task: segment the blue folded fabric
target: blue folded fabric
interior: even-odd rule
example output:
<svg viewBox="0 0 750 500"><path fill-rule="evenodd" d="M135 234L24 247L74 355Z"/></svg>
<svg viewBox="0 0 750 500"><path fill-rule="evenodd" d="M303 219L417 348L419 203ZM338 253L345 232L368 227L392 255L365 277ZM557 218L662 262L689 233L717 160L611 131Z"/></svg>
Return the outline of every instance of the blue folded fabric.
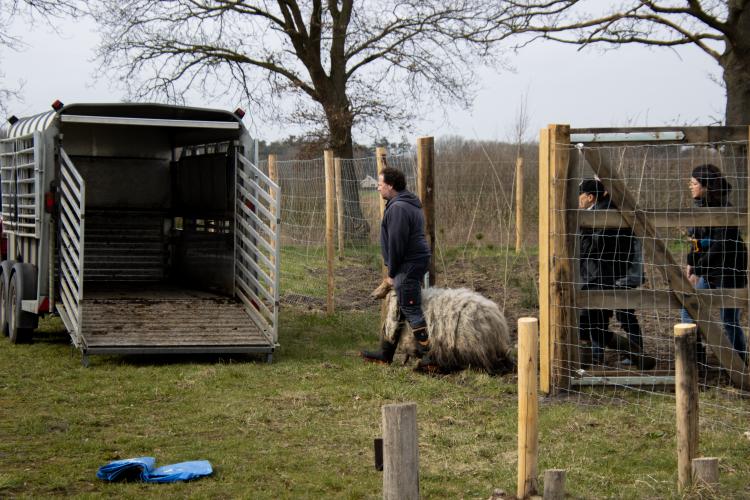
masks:
<svg viewBox="0 0 750 500"><path fill-rule="evenodd" d="M155 469L155 457L139 457L114 461L99 468L97 472L97 478L108 481L135 480L139 479L145 482L166 483L191 480L210 475L213 471L210 462L204 460L184 462L160 467Z"/></svg>
<svg viewBox="0 0 750 500"><path fill-rule="evenodd" d="M113 461L106 465L100 467L97 473L97 477L107 481L130 480L140 479L145 481L148 477L148 473L152 470L155 464L155 458L151 457L140 457Z"/></svg>
<svg viewBox="0 0 750 500"><path fill-rule="evenodd" d="M160 467L152 471L146 481L150 482L165 483L179 481L186 481L209 475L213 472L210 462L203 460L197 461L189 461Z"/></svg>

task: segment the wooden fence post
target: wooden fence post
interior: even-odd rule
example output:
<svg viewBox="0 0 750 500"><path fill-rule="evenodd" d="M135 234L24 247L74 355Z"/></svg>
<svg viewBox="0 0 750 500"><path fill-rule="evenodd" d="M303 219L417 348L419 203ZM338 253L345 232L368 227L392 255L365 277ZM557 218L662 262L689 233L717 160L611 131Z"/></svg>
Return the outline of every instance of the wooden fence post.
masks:
<svg viewBox="0 0 750 500"><path fill-rule="evenodd" d="M680 491L691 486L692 482L692 460L696 457L698 449L698 392L696 346L696 338L697 328L695 324L681 323L674 326L675 356L675 379L678 474L678 487Z"/></svg>
<svg viewBox="0 0 750 500"><path fill-rule="evenodd" d="M544 476L544 481L543 500L563 500L565 496L565 489L566 471L562 469L550 469L545 471Z"/></svg>
<svg viewBox="0 0 750 500"><path fill-rule="evenodd" d="M703 458L696 458L692 460L692 474L694 484L710 488L714 494L718 493L719 479L719 475L718 458L714 457L707 457Z"/></svg>
<svg viewBox="0 0 750 500"><path fill-rule="evenodd" d="M576 339L575 330L577 323L572 302L574 298L572 283L574 275L571 265L572 261L569 224L566 211L568 194L570 129L569 125L550 125L541 131L539 149L539 258L540 360L540 390L546 394L553 394L570 386L570 347Z"/></svg>
<svg viewBox="0 0 750 500"><path fill-rule="evenodd" d="M387 149L384 147L377 147L376 152L377 178L378 182L383 169L387 167ZM382 221L385 209L386 202L378 192L380 221ZM387 315L387 301L382 300L380 310L381 324L384 322ZM382 276L384 280L388 275L388 269L384 262L382 264Z"/></svg>
<svg viewBox="0 0 750 500"><path fill-rule="evenodd" d="M539 334L537 318L519 318L518 323L518 461L517 498L526 498L537 493L537 465L538 431L537 361Z"/></svg>
<svg viewBox="0 0 750 500"><path fill-rule="evenodd" d="M326 203L325 202L326 226L326 251L327 273L327 310L328 314L334 314L334 190L334 171L333 150L324 150L325 185Z"/></svg>
<svg viewBox="0 0 750 500"><path fill-rule="evenodd" d="M416 408L416 403L387 404L382 407L383 445L383 499L388 500L407 500L419 498L419 465Z"/></svg>
<svg viewBox="0 0 750 500"><path fill-rule="evenodd" d="M516 173L515 178L516 182L515 205L515 219L516 223L515 232L515 253L519 254L523 246L524 234L523 230L524 192L523 158L519 156L516 160Z"/></svg>
<svg viewBox="0 0 750 500"><path fill-rule="evenodd" d="M385 147L376 147L376 155L377 173L378 181L383 169L387 167L387 151ZM382 220L384 214L386 201L378 194L379 204L379 208L380 220ZM385 278L387 275L387 269L383 263L383 274Z"/></svg>
<svg viewBox="0 0 750 500"><path fill-rule="evenodd" d="M433 255L430 261L429 268L429 282L430 286L434 286L436 278L435 257L436 246L435 235L434 187L434 137L421 137L417 139L417 175L418 195L421 201L425 218L425 233Z"/></svg>
<svg viewBox="0 0 750 500"><path fill-rule="evenodd" d="M345 229L344 224L343 187L341 158L334 158L335 184L337 217L338 248L339 260L343 259L344 245L344 237Z"/></svg>

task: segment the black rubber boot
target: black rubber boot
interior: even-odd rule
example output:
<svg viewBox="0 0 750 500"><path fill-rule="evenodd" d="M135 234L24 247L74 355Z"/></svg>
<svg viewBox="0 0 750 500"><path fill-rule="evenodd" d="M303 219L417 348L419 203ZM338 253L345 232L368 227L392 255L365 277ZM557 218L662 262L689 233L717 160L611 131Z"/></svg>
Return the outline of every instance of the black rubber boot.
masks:
<svg viewBox="0 0 750 500"><path fill-rule="evenodd" d="M381 349L378 351L361 351L360 355L365 361L384 364L388 364L392 363L396 348L396 344L383 340L381 343Z"/></svg>
<svg viewBox="0 0 750 500"><path fill-rule="evenodd" d="M416 341L417 347L417 357L422 358L428 354L430 348L430 344L426 325L414 328L413 329L413 334Z"/></svg>

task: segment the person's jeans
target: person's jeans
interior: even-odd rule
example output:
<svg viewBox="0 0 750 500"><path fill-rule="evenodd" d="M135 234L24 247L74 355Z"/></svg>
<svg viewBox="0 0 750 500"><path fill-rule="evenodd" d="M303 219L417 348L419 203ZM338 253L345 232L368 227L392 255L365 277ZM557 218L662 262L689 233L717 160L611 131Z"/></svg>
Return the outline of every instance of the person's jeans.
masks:
<svg viewBox="0 0 750 500"><path fill-rule="evenodd" d="M414 262L407 262L401 265L394 279L394 285L400 310L403 316L408 322L412 329L423 327L426 325L421 305L421 292L422 280L429 266L429 258Z"/></svg>
<svg viewBox="0 0 750 500"><path fill-rule="evenodd" d="M720 308L720 315L723 325L725 334L734 348L744 361L747 356L745 337L740 322L740 309L736 308ZM694 323L693 319L689 314L687 310L683 308L681 311L681 321L685 323ZM695 287L696 289L711 289L710 285L705 278L701 277ZM698 339L699 349L703 346Z"/></svg>

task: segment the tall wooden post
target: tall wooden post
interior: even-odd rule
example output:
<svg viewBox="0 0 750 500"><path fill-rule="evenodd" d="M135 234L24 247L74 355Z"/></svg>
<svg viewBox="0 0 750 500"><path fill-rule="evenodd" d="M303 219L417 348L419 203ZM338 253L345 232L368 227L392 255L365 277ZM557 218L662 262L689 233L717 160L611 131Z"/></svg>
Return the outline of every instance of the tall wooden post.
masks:
<svg viewBox="0 0 750 500"><path fill-rule="evenodd" d="M376 156L377 172L378 182L383 169L387 167L387 149L384 147L376 147ZM384 198L378 193L380 221L382 221L384 214L386 202ZM385 320L387 315L387 301L383 300L380 307L381 327ZM384 280L388 277L388 269L384 262L382 264L382 276Z"/></svg>
<svg viewBox="0 0 750 500"><path fill-rule="evenodd" d="M538 417L537 370L538 341L539 337L538 322L536 318L519 318L518 323L518 461L517 498L526 498L537 493Z"/></svg>
<svg viewBox="0 0 750 500"><path fill-rule="evenodd" d="M698 448L698 392L696 346L696 340L697 328L695 324L682 323L674 326L675 354L675 374L677 445L678 469L678 487L680 491L692 485L692 460L696 457Z"/></svg>
<svg viewBox="0 0 750 500"><path fill-rule="evenodd" d="M750 235L750 127L748 127L748 143L745 149L746 153L746 171L747 179L745 183L746 189L746 212L748 213L748 217L746 223L747 230L746 235ZM750 301L750 280L748 280L748 298ZM749 301L747 310L750 311L750 303ZM750 236L746 236L746 239L750 238Z"/></svg>
<svg viewBox="0 0 750 500"><path fill-rule="evenodd" d="M421 137L417 139L417 173L418 195L422 203L425 220L425 233L433 255L430 261L429 270L429 281L430 287L434 285L436 280L435 257L435 245L436 241L435 234L434 191L434 137Z"/></svg>
<svg viewBox="0 0 750 500"><path fill-rule="evenodd" d="M326 251L327 273L327 312L331 315L334 311L334 212L334 171L333 150L324 150L325 184L326 204L325 202L326 214Z"/></svg>
<svg viewBox="0 0 750 500"><path fill-rule="evenodd" d="M523 228L524 192L523 158L519 156L516 160L516 167L515 182L516 186L515 199L515 253L519 254L523 246L524 233Z"/></svg>
<svg viewBox="0 0 750 500"><path fill-rule="evenodd" d="M277 166L277 154L269 154L268 159L268 171L269 177L275 184L279 185ZM276 219L278 219L280 214L276 213L276 208L274 204L271 204L271 212L274 218L271 222L271 227L272 231L276 232ZM275 265L275 253L272 253L270 257L271 262ZM273 190L268 194L270 194L273 200L276 201L275 197ZM281 243L279 240L279 246Z"/></svg>
<svg viewBox="0 0 750 500"><path fill-rule="evenodd" d="M382 408L383 454L383 499L388 500L404 500L419 499L419 465L416 410L416 403L386 404Z"/></svg>
<svg viewBox="0 0 750 500"><path fill-rule="evenodd" d="M539 248L540 284L539 295L540 317L540 388L542 392L548 394L567 389L570 381L570 347L575 338L577 319L574 314L573 301L573 277L571 247L568 240L571 236L566 213L568 192L570 131L569 125L550 125L540 133L539 157Z"/></svg>
<svg viewBox="0 0 750 500"><path fill-rule="evenodd" d="M334 158L335 184L337 217L338 252L340 260L343 258L344 246L344 237L345 229L344 224L343 187L341 158Z"/></svg>

